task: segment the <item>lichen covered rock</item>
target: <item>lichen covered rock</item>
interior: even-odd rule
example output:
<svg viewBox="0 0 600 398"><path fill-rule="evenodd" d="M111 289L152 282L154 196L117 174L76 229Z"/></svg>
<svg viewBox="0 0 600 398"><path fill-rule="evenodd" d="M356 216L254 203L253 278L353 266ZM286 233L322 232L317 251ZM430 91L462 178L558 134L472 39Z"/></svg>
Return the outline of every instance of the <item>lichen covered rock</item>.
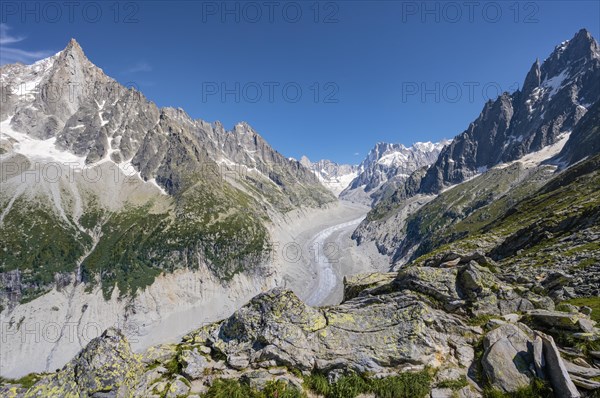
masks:
<svg viewBox="0 0 600 398"><path fill-rule="evenodd" d="M61 370L55 374L44 378L38 382L27 392L26 397L69 397L92 396L113 397L129 395L141 373L142 368L140 358L131 351L129 344L119 329L109 328L99 337L94 339L72 360Z"/></svg>

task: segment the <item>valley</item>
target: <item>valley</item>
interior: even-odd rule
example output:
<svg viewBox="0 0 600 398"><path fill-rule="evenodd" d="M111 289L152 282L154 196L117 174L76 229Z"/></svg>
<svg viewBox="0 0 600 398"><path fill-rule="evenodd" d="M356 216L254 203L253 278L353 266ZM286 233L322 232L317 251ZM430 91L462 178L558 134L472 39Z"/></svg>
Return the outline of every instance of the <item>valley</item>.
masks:
<svg viewBox="0 0 600 398"><path fill-rule="evenodd" d="M16 63L0 66L2 91L7 93L0 116L0 228L0 395L15 398L43 397L260 398L512 398L519 397L596 398L600 392L600 329L597 324L600 293L600 46L588 30L582 29L555 47L546 60L533 62L521 88L485 102L479 116L451 140L405 144L377 142L358 165L283 156L245 121L226 129L222 123L193 118L181 108L159 107L137 90L125 88L90 61L75 38L60 52L29 65ZM43 93L45 85L68 86L75 83L98 90L50 98ZM50 179L49 168L59 174Z"/></svg>

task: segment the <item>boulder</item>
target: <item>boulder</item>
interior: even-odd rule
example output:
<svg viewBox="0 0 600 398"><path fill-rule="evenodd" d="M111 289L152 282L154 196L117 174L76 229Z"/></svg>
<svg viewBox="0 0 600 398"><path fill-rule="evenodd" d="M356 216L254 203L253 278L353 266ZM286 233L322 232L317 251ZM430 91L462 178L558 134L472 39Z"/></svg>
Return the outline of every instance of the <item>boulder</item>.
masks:
<svg viewBox="0 0 600 398"><path fill-rule="evenodd" d="M578 321L578 325L581 331L585 333L593 333L596 322L590 319L582 318L581 317Z"/></svg>
<svg viewBox="0 0 600 398"><path fill-rule="evenodd" d="M600 382L584 378L577 376L571 376L571 378L574 384L578 387L588 390L595 390L600 389Z"/></svg>
<svg viewBox="0 0 600 398"><path fill-rule="evenodd" d="M152 391L155 386L157 380L159 380L168 374L168 370L161 366L153 367L145 372L140 378L138 383L133 390L133 397L150 397L153 395ZM163 391L166 387L166 384L162 388Z"/></svg>
<svg viewBox="0 0 600 398"><path fill-rule="evenodd" d="M189 394L190 388L190 383L183 376L177 375L174 380L170 383L168 388L166 392L165 398L176 398L185 397Z"/></svg>
<svg viewBox="0 0 600 398"><path fill-rule="evenodd" d="M546 368L545 370L553 388L556 396L563 398L579 398L581 396L569 375L566 366L563 361L556 345L552 337L537 331L538 336L542 339L543 344L544 356L546 363Z"/></svg>
<svg viewBox="0 0 600 398"><path fill-rule="evenodd" d="M173 344L163 344L151 347L142 354L141 359L144 364L148 365L156 363L163 364L168 361L176 355L176 346Z"/></svg>
<svg viewBox="0 0 600 398"><path fill-rule="evenodd" d="M516 324L504 324L488 333L484 340L484 353L482 359L482 365L485 372L492 385L506 392L513 392L530 384L530 381L533 376L530 371L530 365L533 361L533 357L529 351L529 345L533 337L530 332L524 325Z"/></svg>
<svg viewBox="0 0 600 398"><path fill-rule="evenodd" d="M527 312L526 317L532 324L543 329L556 329L572 331L581 331L581 327L578 322L579 318L578 314L557 311L537 310L532 310Z"/></svg>
<svg viewBox="0 0 600 398"><path fill-rule="evenodd" d="M588 366L588 367L581 366L565 360L563 361L568 372L571 375L587 378L593 378L600 377L600 369L593 368Z"/></svg>
<svg viewBox="0 0 600 398"><path fill-rule="evenodd" d="M554 272L547 276L541 283L543 287L549 291L559 289L567 285L574 277L563 272L557 271L559 272Z"/></svg>
<svg viewBox="0 0 600 398"><path fill-rule="evenodd" d="M197 349L191 350L183 350L181 354L179 359L181 363L183 368L182 370L184 375L193 380L197 379L203 376L205 372L205 369L209 368L209 360L203 355L199 353Z"/></svg>
<svg viewBox="0 0 600 398"><path fill-rule="evenodd" d="M227 364L232 368L238 370L242 370L248 368L250 364L250 360L248 356L244 355L232 355L234 354L227 356Z"/></svg>
<svg viewBox="0 0 600 398"><path fill-rule="evenodd" d="M374 291L367 295L360 295L337 306L318 309L306 305L290 291L275 289L256 297L226 320L203 328L185 338L195 343L209 346L227 357L229 366L239 369L257 368L266 365L287 367L309 372L316 369L331 374L336 368L376 374L389 373L389 368L408 367L418 369L428 365L469 366L474 354L472 346L480 332L479 328L467 326L459 317L433 307L430 299L422 294L406 289L378 294Z"/></svg>
<svg viewBox="0 0 600 398"><path fill-rule="evenodd" d="M492 295L493 293L492 289L496 288L500 285L499 281L489 269L481 266L476 261L470 261L469 263L461 267L458 273L456 281L462 293L470 300L475 300L481 297Z"/></svg>
<svg viewBox="0 0 600 398"><path fill-rule="evenodd" d="M503 319L507 322L512 323L516 323L520 321L521 317L521 315L514 313L510 313L502 316Z"/></svg>
<svg viewBox="0 0 600 398"><path fill-rule="evenodd" d="M529 291L524 294L524 298L530 301L535 309L541 309L545 310L554 311L555 309L555 303L550 297L544 296L539 295Z"/></svg>
<svg viewBox="0 0 600 398"><path fill-rule="evenodd" d="M502 299L498 300L498 305L501 314L508 314L516 312L524 312L535 309L535 307L529 300L519 297L514 297L514 296L506 299Z"/></svg>
<svg viewBox="0 0 600 398"><path fill-rule="evenodd" d="M457 269L426 267L410 267L399 272L394 282L396 289L406 289L421 293L432 297L446 304L453 302L460 301L462 298L457 290L456 281L457 273Z"/></svg>
<svg viewBox="0 0 600 398"><path fill-rule="evenodd" d="M132 391L142 373L141 361L131 350L128 342L120 330L113 328L109 328L102 333L102 335L90 341L84 349L60 371L38 381L28 393L31 396L106 396L129 395L128 391Z"/></svg>
<svg viewBox="0 0 600 398"><path fill-rule="evenodd" d="M359 295L364 291L383 286L393 281L396 277L398 273L371 273L367 274L357 274L344 277L344 297L343 301L347 301Z"/></svg>

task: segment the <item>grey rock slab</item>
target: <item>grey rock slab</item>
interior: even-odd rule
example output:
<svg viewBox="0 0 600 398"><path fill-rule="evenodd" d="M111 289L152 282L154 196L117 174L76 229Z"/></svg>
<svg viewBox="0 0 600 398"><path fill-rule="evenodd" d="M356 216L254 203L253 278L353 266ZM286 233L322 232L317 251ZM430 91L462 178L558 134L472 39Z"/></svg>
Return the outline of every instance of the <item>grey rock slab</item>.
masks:
<svg viewBox="0 0 600 398"><path fill-rule="evenodd" d="M454 393L453 389L447 388L435 388L431 390L430 397L433 398L452 398Z"/></svg>
<svg viewBox="0 0 600 398"><path fill-rule="evenodd" d="M532 376L529 370L530 365L533 359L529 351L529 345L533 337L515 324L505 324L493 330L487 334L484 340L484 353L481 361L484 370L489 379L494 386L506 392L513 392L528 385Z"/></svg>
<svg viewBox="0 0 600 398"><path fill-rule="evenodd" d="M600 382L584 378L577 376L571 376L571 378L574 384L578 387L588 390L593 390L600 389Z"/></svg>
<svg viewBox="0 0 600 398"><path fill-rule="evenodd" d="M578 314L544 310L534 310L526 312L527 317L529 317L533 323L541 327L550 328L555 328L573 331L580 331L581 329L578 323L579 319Z"/></svg>
<svg viewBox="0 0 600 398"><path fill-rule="evenodd" d="M534 340L532 345L533 349L533 356L534 364L537 376L542 379L545 379L544 366L545 368L545 360L543 354L543 342L540 336L536 336Z"/></svg>
<svg viewBox="0 0 600 398"><path fill-rule="evenodd" d="M581 377L588 378L600 377L600 369L590 367L586 367L575 364L569 361L563 360L564 363L569 374Z"/></svg>
<svg viewBox="0 0 600 398"><path fill-rule="evenodd" d="M546 363L546 373L556 394L562 398L579 398L581 395L570 377L566 366L561 357L557 347L552 337L542 333L538 333L543 342L544 352L544 356Z"/></svg>

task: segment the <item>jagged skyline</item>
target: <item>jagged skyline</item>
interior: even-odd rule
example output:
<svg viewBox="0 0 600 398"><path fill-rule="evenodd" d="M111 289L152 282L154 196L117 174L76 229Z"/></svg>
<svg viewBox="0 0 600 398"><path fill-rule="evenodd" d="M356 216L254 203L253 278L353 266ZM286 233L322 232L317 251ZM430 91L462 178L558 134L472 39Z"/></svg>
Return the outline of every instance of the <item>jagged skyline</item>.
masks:
<svg viewBox="0 0 600 398"><path fill-rule="evenodd" d="M556 45L584 26L599 38L598 4L593 2L570 2L568 7L560 7L560 2L539 2L536 9L520 7L517 12L500 2L503 17L495 24L478 9L473 22L469 22L467 10L461 10L462 17L456 24L447 19L451 10L422 18L421 9L414 12L405 8L413 2L360 7L361 2L334 3L338 9L319 8L319 20L323 22L331 14L337 17L336 23L314 23L314 10L305 5L302 20L296 24L286 22L278 12L273 23L267 22L265 10L261 21L252 24L241 15L238 24L231 15L222 22L221 13L191 5L185 15L177 5L169 6L159 2L147 2L115 10L106 5L98 22L90 23L82 18L83 7L74 10L74 21L70 24L67 10L63 10L62 19L49 22L50 10L43 14L40 6L39 23L21 23L21 10L4 13L2 59L7 59L7 48L33 62L41 52L52 53L61 50L72 36L79 41L91 60L123 84L134 81L147 97L161 106L182 107L193 117L211 121L221 120L227 129L242 121L247 121L284 155L299 159L303 154L314 160L328 158L339 163L358 164L377 141L400 143L408 146L417 141L439 141L462 132L479 112L484 102L482 90L488 84L488 97L495 97L498 87L511 91L523 84L523 74L537 58L544 59ZM303 90L302 100L297 103L282 101L281 88L296 81ZM221 101L222 82L228 90L237 82L248 90L237 103L231 94ZM255 103L244 100L253 95L253 82L259 83L263 93L262 100ZM274 103L268 101L266 82L279 83ZM478 48L479 56L471 62L464 62L472 48ZM432 89L441 97L439 103L431 93L421 100L421 92ZM475 98L471 102L469 95L470 83L477 83ZM456 83L462 92L460 100L452 103ZM329 93L339 103L323 103ZM320 95L316 104L312 99L317 87ZM93 9L88 7L88 21L94 16ZM353 27L359 22L364 28L357 30ZM174 23L165 24L165 16ZM166 26L158 31L155 26Z"/></svg>

